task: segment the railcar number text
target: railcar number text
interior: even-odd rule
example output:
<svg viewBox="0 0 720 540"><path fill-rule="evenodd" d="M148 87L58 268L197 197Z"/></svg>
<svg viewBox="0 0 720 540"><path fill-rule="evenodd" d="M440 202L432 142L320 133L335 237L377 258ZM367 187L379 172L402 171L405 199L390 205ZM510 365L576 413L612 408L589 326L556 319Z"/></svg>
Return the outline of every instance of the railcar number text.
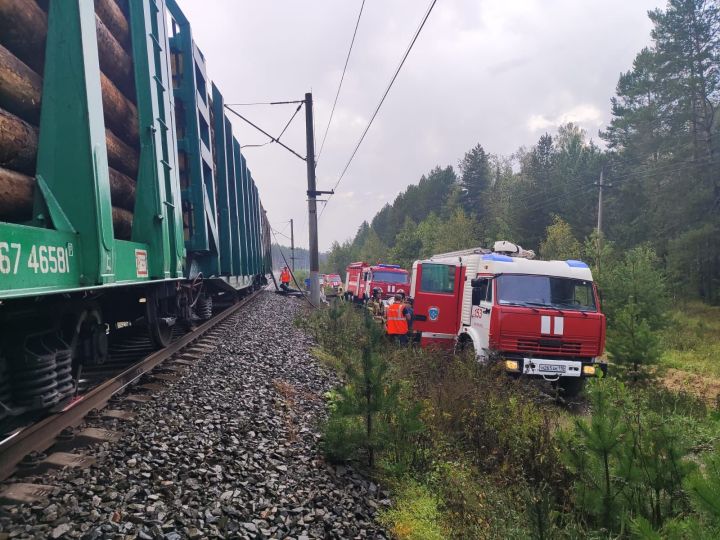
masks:
<svg viewBox="0 0 720 540"><path fill-rule="evenodd" d="M31 270L36 274L62 274L70 272L70 259L72 255L70 244L63 246L31 245L26 260L23 265L24 252L23 247L20 243L11 243L0 241L0 274L17 274L22 271L23 266Z"/></svg>

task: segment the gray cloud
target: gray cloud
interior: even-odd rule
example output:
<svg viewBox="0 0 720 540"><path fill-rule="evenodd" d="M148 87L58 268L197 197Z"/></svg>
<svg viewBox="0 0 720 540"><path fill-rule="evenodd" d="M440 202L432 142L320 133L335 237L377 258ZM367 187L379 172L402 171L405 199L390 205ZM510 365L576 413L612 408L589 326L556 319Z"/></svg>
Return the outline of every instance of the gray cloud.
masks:
<svg viewBox="0 0 720 540"><path fill-rule="evenodd" d="M465 151L479 142L491 153L511 154L521 145L532 145L545 130L552 131L560 122L575 121L596 138L598 128L610 120L609 102L620 72L629 69L636 53L649 42L650 25L645 12L665 3L659 0L524 0L440 0L351 167L320 221L320 249L352 236L363 219L370 219L382 206L436 165L455 165ZM195 40L206 56L211 78L217 83L228 102L300 99L306 91L313 90L316 118L316 140L319 145L329 115L360 1L317 0L302 2L283 1L178 0L192 24ZM425 11L426 3L415 0L367 1L335 116L318 167L318 187L327 189L333 186ZM295 218L297 245L307 245L305 164L276 145L244 149L273 225ZM273 133L279 133L294 109L290 106L244 108L243 113ZM300 115L285 137L288 144L304 155L304 123ZM242 144L265 143L264 137L239 121L234 121Z"/></svg>

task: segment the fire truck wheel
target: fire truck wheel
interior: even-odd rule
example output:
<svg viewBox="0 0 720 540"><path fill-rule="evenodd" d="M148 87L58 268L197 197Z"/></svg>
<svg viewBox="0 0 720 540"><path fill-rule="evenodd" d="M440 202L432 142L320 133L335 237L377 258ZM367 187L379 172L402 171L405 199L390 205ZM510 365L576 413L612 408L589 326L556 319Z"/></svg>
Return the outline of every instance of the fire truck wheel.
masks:
<svg viewBox="0 0 720 540"><path fill-rule="evenodd" d="M461 335L457 340L455 346L455 354L466 354L475 353L475 349L474 344L472 340L469 336L465 335Z"/></svg>
<svg viewBox="0 0 720 540"><path fill-rule="evenodd" d="M561 397L566 399L575 397L580 394L584 387L585 379L578 377L565 377L560 379L559 384L561 392Z"/></svg>

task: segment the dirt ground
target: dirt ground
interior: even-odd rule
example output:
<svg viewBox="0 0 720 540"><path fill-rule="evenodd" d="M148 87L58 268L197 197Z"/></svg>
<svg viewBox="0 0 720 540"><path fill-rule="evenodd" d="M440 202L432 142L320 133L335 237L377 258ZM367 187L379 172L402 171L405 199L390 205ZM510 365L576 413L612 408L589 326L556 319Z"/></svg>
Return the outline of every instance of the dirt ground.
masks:
<svg viewBox="0 0 720 540"><path fill-rule="evenodd" d="M675 391L683 391L691 393L703 399L708 405L717 406L720 402L720 379L713 377L689 372L671 368L669 368L662 374L662 380L666 387Z"/></svg>

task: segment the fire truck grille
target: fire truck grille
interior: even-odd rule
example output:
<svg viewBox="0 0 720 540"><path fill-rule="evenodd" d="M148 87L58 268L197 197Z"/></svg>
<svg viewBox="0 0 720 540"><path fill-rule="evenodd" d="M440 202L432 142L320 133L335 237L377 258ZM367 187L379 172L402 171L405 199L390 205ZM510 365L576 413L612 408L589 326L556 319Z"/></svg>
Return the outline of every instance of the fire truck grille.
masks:
<svg viewBox="0 0 720 540"><path fill-rule="evenodd" d="M541 339L521 338L517 340L517 350L525 352L553 353L560 354L580 354L582 347L581 343L573 342L568 342L557 339Z"/></svg>

